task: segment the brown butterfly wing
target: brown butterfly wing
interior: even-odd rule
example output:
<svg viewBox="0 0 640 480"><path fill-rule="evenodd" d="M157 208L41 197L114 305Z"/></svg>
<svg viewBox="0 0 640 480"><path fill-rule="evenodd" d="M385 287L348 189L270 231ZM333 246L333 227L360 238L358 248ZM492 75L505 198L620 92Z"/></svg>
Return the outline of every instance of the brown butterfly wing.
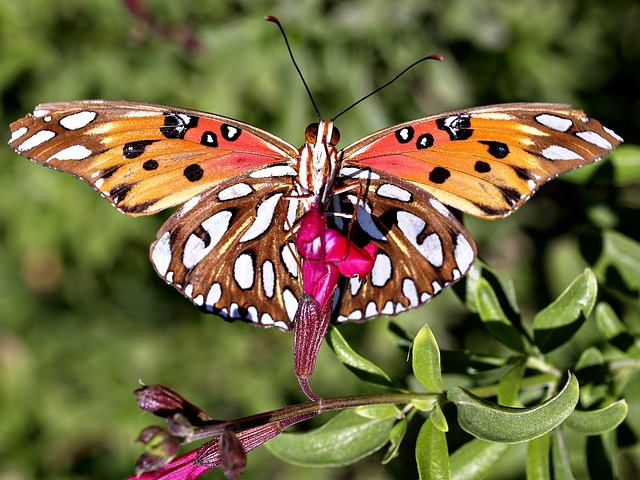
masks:
<svg viewBox="0 0 640 480"><path fill-rule="evenodd" d="M302 203L287 196L292 194L295 170L284 163L235 177L192 199L179 209L167 220L158 233L158 238L151 248L151 260L158 274L204 311L216 314L228 320L243 320L265 327L275 326L284 330L289 329L302 293L301 284L299 280L297 255L291 228L301 213Z"/></svg>
<svg viewBox="0 0 640 480"><path fill-rule="evenodd" d="M346 167L338 183L347 185L357 180L364 188L364 194L360 194L357 188L333 196L333 207L335 211L357 215L350 231L348 219L337 216L329 216L331 226L348 235L359 247L373 241L378 249L373 271L364 279L346 279L341 284L337 302L337 321L363 321L379 315L394 315L423 304L466 274L476 257L476 249L473 239L455 217L439 202L427 192L410 183L379 172Z"/></svg>
<svg viewBox="0 0 640 480"><path fill-rule="evenodd" d="M218 115L166 106L118 101L91 100L39 105L33 113L11 124L12 135L9 144L20 154L48 167L68 172L88 182L122 212L131 215L151 214L163 209L180 204L218 184L221 180L276 162L293 162L299 153L293 146L266 132L250 125Z"/></svg>
<svg viewBox="0 0 640 480"><path fill-rule="evenodd" d="M540 185L564 172L596 161L621 142L621 138L595 120L587 118L582 111L571 109L568 105L520 103L480 107L440 114L393 126L374 133L348 146L342 151L344 164L371 168L412 182L428 191L442 202L466 213L485 218L504 217L520 207Z"/></svg>

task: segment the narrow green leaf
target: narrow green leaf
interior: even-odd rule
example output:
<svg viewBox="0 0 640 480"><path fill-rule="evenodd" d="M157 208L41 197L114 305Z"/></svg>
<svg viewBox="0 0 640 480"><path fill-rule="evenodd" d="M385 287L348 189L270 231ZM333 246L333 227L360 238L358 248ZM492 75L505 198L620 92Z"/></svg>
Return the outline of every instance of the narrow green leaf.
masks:
<svg viewBox="0 0 640 480"><path fill-rule="evenodd" d="M440 352L435 338L429 327L426 324L418 333L414 340L412 350L412 362L413 372L416 378L424 387L433 392L440 393L444 391L444 384L442 378L440 366Z"/></svg>
<svg viewBox="0 0 640 480"><path fill-rule="evenodd" d="M427 419L422 426L418 435L416 442L416 458L419 476L420 480L449 480L451 475L448 450L445 433L435 427L431 419Z"/></svg>
<svg viewBox="0 0 640 480"><path fill-rule="evenodd" d="M577 277L557 299L536 315L533 323L535 342L543 353L549 352L567 342L577 331L582 325L591 311L595 303L597 292L597 282L592 270L586 269L583 274Z"/></svg>
<svg viewBox="0 0 640 480"><path fill-rule="evenodd" d="M386 444L392 427L395 422L395 418L373 419L367 419L358 415L352 410L343 410L325 424L317 429L303 433L283 433L266 443L267 449L277 457L293 464L312 467L338 467L352 464L378 450Z"/></svg>
<svg viewBox="0 0 640 480"><path fill-rule="evenodd" d="M459 387L454 387L448 391L448 399L455 403L457 407L459 424L464 430L478 438L495 442L516 443L527 441L538 437L548 432L563 422L571 413L578 402L579 392L578 381L574 375L570 374L569 380L560 392L555 396L539 405L529 408L515 408L500 406L486 401Z"/></svg>
<svg viewBox="0 0 640 480"><path fill-rule="evenodd" d="M525 372L526 366L524 361L520 361L513 366L500 378L498 385L498 392L497 399L499 404L507 406L516 407L521 406L518 401L522 380Z"/></svg>
<svg viewBox="0 0 640 480"><path fill-rule="evenodd" d="M511 444L490 442L477 439L473 439L465 444L453 453L450 458L451 474L451 480L481 480L487 478L512 448Z"/></svg>
<svg viewBox="0 0 640 480"><path fill-rule="evenodd" d="M639 350L637 346L634 338L629 332L625 324L619 318L611 306L605 302L601 302L596 305L595 314L596 325L609 344L624 352L638 354Z"/></svg>
<svg viewBox="0 0 640 480"><path fill-rule="evenodd" d="M553 479L556 480L575 480L575 477L572 471L569 460L569 456L564 438L561 429L556 429L551 436L552 442L552 457Z"/></svg>
<svg viewBox="0 0 640 480"><path fill-rule="evenodd" d="M527 448L526 467L526 476L527 480L551 480L550 452L551 444L551 440L549 434L546 434L530 441Z"/></svg>
<svg viewBox="0 0 640 480"><path fill-rule="evenodd" d="M628 412L628 407L626 401L622 399L601 409L588 411L582 411L574 410L572 414L566 419L566 425L578 432L589 436L602 434L615 429L625 420Z"/></svg>
<svg viewBox="0 0 640 480"><path fill-rule="evenodd" d="M389 434L389 440L390 444L389 448L382 461L382 464L385 465L393 459L398 456L399 449L406 433L409 422L409 418L404 418L396 423L392 428Z"/></svg>
<svg viewBox="0 0 640 480"><path fill-rule="evenodd" d="M379 367L369 360L356 353L346 341L337 328L330 326L326 339L327 342L339 361L345 365L349 370L362 380L375 385L388 387L393 385L389 376Z"/></svg>
<svg viewBox="0 0 640 480"><path fill-rule="evenodd" d="M435 406L430 415L430 418L436 428L445 433L448 432L448 425L443 411L439 403L436 403Z"/></svg>
<svg viewBox="0 0 640 480"><path fill-rule="evenodd" d="M476 291L476 306L480 317L489 332L500 342L512 349L519 352L523 352L524 348L520 332L515 328L504 312L496 294L492 287L486 279L482 278L477 280Z"/></svg>

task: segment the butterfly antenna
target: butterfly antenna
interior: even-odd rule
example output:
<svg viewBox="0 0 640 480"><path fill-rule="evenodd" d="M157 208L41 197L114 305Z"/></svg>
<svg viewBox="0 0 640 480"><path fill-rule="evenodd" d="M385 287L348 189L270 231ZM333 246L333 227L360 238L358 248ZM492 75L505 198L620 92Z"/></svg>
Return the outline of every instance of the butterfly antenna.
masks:
<svg viewBox="0 0 640 480"><path fill-rule="evenodd" d="M332 118L331 121L333 121L350 110L354 107L378 92L390 85L408 71L417 65L427 60L435 60L442 61L443 57L437 54L433 54L424 57L416 61L412 64L407 67L389 81L371 92L352 104Z"/></svg>
<svg viewBox="0 0 640 480"><path fill-rule="evenodd" d="M276 24L280 30L286 44L289 54L294 66L300 77L309 97L318 117L318 120L321 121L321 116L318 108L309 88L295 59L287 37L283 27L277 18L269 15L265 16L265 20Z"/></svg>

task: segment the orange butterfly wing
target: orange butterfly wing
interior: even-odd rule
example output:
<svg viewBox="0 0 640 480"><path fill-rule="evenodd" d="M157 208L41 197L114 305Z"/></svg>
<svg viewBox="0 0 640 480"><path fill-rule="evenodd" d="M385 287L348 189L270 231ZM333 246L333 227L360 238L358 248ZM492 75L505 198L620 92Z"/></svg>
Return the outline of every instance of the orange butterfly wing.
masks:
<svg viewBox="0 0 640 480"><path fill-rule="evenodd" d="M253 126L218 115L167 106L117 101L92 100L38 105L33 113L11 124L12 137L9 143L18 153L48 167L68 172L88 182L120 211L130 215L152 214L163 209L180 204L213 187L222 180L250 170L278 162L294 163L299 151L283 140Z"/></svg>
<svg viewBox="0 0 640 480"><path fill-rule="evenodd" d="M622 141L620 137L583 113L566 105L535 103L516 103L473 108L435 115L393 126L371 134L343 149L342 156L345 165L366 167L405 179L425 189L440 201L466 213L485 218L504 217L520 207L540 185L564 172L596 161Z"/></svg>

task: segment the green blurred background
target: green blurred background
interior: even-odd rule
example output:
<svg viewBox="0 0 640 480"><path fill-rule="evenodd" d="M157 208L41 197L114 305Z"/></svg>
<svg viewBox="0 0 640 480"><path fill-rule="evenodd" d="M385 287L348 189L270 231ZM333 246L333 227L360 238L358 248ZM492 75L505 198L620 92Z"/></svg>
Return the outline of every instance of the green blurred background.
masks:
<svg viewBox="0 0 640 480"><path fill-rule="evenodd" d="M441 53L446 61L424 64L338 120L343 145L384 126L429 114L476 105L515 101L567 102L583 109L632 143L637 143L640 118L640 4L635 0L608 2L577 0L528 0L515 2L470 0L238 1L0 0L0 121L3 143L9 138L7 124L31 111L37 103L92 98L119 99L167 104L215 112L262 127L298 146L302 143L305 126L316 118L275 26L262 20L267 13L281 18L298 60L324 117L330 117L426 54ZM156 421L136 408L133 392L139 382L169 384L219 419L256 413L304 400L292 372L291 335L230 323L202 314L155 275L148 259L148 247L167 214L135 219L119 214L82 182L31 163L6 147L0 149L0 480L53 479L113 479L129 475L142 448L133 442L140 429ZM586 174L573 176L577 183L553 182L517 213L496 223L465 219L485 262L512 275L526 315L549 303L584 267L577 240L606 190L580 187ZM398 317L399 323L412 335L428 320L442 347L492 351L497 347L451 291L427 306ZM385 468L376 455L347 469L309 470L283 464L261 448L250 454L246 479L387 479L416 477L411 448ZM386 335L387 318L365 324L344 326L342 330L358 349L401 379L409 372L406 359ZM372 389L357 382L323 346L312 385L322 396L358 394ZM638 239L638 190L622 190L629 206L625 223L616 226L625 234ZM505 465L500 478L518 478L516 466ZM219 470L203 478L222 478Z"/></svg>

